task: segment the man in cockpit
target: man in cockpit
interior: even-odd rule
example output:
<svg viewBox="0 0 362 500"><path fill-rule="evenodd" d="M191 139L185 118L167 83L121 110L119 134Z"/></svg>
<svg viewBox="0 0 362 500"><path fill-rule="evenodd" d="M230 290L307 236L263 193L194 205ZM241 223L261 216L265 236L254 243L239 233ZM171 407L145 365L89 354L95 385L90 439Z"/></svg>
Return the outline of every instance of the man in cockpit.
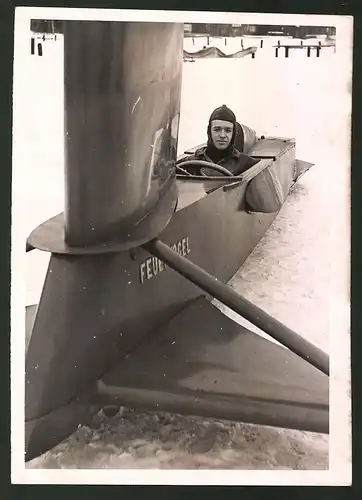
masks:
<svg viewBox="0 0 362 500"><path fill-rule="evenodd" d="M234 175L240 175L259 161L239 151L234 147L235 143L237 122L234 112L225 105L222 105L214 110L210 116L207 131L208 140L206 146L198 149L193 154L184 157L177 163L182 167L182 162L193 160L198 160L210 162L224 167ZM200 167L196 165L187 167L187 171L194 175L200 175ZM204 167L203 172L211 176L224 174L211 170L208 173Z"/></svg>

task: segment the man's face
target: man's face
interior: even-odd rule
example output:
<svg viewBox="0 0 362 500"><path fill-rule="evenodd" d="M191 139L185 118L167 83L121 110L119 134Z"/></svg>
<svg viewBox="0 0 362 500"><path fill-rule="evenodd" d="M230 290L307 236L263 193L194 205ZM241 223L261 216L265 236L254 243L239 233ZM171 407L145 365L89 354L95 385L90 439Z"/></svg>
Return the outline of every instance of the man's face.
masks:
<svg viewBox="0 0 362 500"><path fill-rule="evenodd" d="M229 145L231 141L233 133L233 129L234 125L230 122L222 120L213 120L211 123L211 137L214 145L217 149L221 150L225 150Z"/></svg>

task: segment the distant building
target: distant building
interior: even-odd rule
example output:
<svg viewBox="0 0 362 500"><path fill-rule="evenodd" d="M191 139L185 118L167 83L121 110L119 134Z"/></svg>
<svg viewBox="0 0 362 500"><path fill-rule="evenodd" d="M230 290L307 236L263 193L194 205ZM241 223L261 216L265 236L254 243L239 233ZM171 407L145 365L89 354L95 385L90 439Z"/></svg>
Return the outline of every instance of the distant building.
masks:
<svg viewBox="0 0 362 500"><path fill-rule="evenodd" d="M295 38L306 38L312 36L321 35L336 36L336 28L331 26L307 26L285 25L273 25L233 24L219 24L197 23L184 23L184 32L185 36L202 35L216 37L225 37L254 35L261 36L291 36ZM64 32L64 21L54 20L44 20L32 19L30 25L31 31L39 33L50 33L55 34Z"/></svg>
<svg viewBox="0 0 362 500"><path fill-rule="evenodd" d="M189 35L199 35L219 37L245 36L249 35L262 36L291 36L295 38L305 38L309 36L324 35L333 36L336 32L335 27L283 25L273 25L231 24L218 24L196 23L187 24L187 30L184 31Z"/></svg>
<svg viewBox="0 0 362 500"><path fill-rule="evenodd" d="M241 37L239 36L244 36L247 32L248 25L234 24L231 25L231 30L232 36Z"/></svg>
<svg viewBox="0 0 362 500"><path fill-rule="evenodd" d="M30 23L30 30L34 32L44 34L42 33L56 34L60 34L64 32L64 21L48 20L44 20L32 19Z"/></svg>

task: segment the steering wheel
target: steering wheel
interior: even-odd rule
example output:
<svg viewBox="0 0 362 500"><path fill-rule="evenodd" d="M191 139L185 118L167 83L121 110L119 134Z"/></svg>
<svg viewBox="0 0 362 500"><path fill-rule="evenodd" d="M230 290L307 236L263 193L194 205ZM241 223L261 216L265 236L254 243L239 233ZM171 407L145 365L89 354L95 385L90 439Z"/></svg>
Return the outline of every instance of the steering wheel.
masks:
<svg viewBox="0 0 362 500"><path fill-rule="evenodd" d="M194 165L200 166L201 168L200 169L201 175L205 177L210 177L202 170L208 168L216 171L223 174L225 176L234 176L231 172L224 167L220 165L202 160L189 160L181 163L180 163L179 167L181 170L183 166Z"/></svg>

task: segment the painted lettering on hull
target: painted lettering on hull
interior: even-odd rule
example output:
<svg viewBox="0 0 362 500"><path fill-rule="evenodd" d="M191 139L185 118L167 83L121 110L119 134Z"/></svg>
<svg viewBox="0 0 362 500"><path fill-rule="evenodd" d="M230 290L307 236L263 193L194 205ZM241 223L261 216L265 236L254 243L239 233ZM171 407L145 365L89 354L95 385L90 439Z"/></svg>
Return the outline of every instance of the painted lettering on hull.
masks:
<svg viewBox="0 0 362 500"><path fill-rule="evenodd" d="M155 276L169 267L163 262L159 259L155 257L150 257L145 261L140 264L140 280L141 284ZM171 246L172 249L184 257L190 253L189 240L187 236L177 242Z"/></svg>

